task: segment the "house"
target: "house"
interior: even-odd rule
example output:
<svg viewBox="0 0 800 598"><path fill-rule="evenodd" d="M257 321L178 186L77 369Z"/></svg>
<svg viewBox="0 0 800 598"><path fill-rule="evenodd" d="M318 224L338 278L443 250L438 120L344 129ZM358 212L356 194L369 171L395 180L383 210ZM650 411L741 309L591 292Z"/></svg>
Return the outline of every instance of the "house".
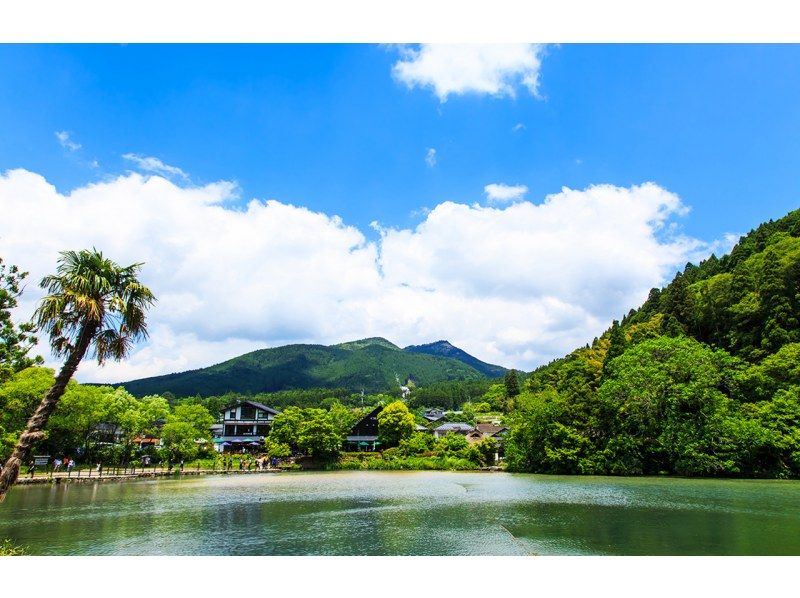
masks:
<svg viewBox="0 0 800 598"><path fill-rule="evenodd" d="M462 422L449 422L441 425L434 429L434 437L438 439L449 433L453 433L466 435L475 430L475 428L469 424Z"/></svg>
<svg viewBox="0 0 800 598"><path fill-rule="evenodd" d="M213 438L212 442L218 452L231 451L240 452L252 450L262 445L264 438L268 435L274 417L280 413L276 410L256 401L245 400L228 406L220 412L221 435ZM216 426L216 432L219 433L220 428ZM212 437L214 431L212 426Z"/></svg>
<svg viewBox="0 0 800 598"><path fill-rule="evenodd" d="M508 430L508 428L504 426L486 423L479 423L474 427L485 437L493 437L499 440L505 435Z"/></svg>
<svg viewBox="0 0 800 598"><path fill-rule="evenodd" d="M378 441L378 414L383 410L383 406L378 406L364 417L352 427L344 443L344 449L348 451L371 450L376 450L376 447L380 445Z"/></svg>
<svg viewBox="0 0 800 598"><path fill-rule="evenodd" d="M416 424L415 427L415 432L423 432L427 433L432 431L427 427L425 426L420 424Z"/></svg>
<svg viewBox="0 0 800 598"><path fill-rule="evenodd" d="M443 418L445 414L444 410L438 409L429 409L423 413L423 417L429 421L434 422L439 420Z"/></svg>
<svg viewBox="0 0 800 598"><path fill-rule="evenodd" d="M89 435L89 438L92 444L99 445L110 445L122 442L124 438L124 432L120 427L114 424L106 422L102 422L95 425Z"/></svg>

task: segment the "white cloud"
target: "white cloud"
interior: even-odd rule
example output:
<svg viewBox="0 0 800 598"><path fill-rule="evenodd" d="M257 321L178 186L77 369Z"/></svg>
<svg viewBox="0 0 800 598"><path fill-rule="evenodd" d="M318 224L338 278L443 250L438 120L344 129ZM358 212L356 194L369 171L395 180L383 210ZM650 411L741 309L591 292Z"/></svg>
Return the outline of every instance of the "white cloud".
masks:
<svg viewBox="0 0 800 598"><path fill-rule="evenodd" d="M158 158L141 156L133 153L127 153L122 156L124 159L134 163L141 170L150 173L169 176L178 176L188 181L188 176L184 171L177 167L168 165L164 163Z"/></svg>
<svg viewBox="0 0 800 598"><path fill-rule="evenodd" d="M117 381L205 366L260 347L298 342L333 343L380 334L401 345L422 343L444 338L486 361L527 370L569 351L602 332L610 321L642 303L651 287L660 285L682 264L708 250L709 246L678 234L670 225L687 210L677 196L651 183L628 188L600 185L581 190L564 189L536 204L525 201L499 207L440 202L414 229L393 229L374 225L380 236L375 242L339 218L273 200L253 200L238 209L226 207L237 188L224 181L200 187L182 187L162 177L132 173L61 194L40 175L24 170L11 170L0 176L0 223L0 256L28 271L33 282L54 271L59 250L97 247L120 264L145 261L141 277L160 299L150 313L151 339L124 362L100 368L88 361L80 365L80 381ZM31 314L41 291L30 283L15 315L23 320Z"/></svg>
<svg viewBox="0 0 800 598"><path fill-rule="evenodd" d="M71 152L81 149L81 144L75 142L70 138L70 134L65 131L56 131L55 135L61 146Z"/></svg>
<svg viewBox="0 0 800 598"><path fill-rule="evenodd" d="M512 128L512 132L518 132L526 129L526 127L522 122L515 124Z"/></svg>
<svg viewBox="0 0 800 598"><path fill-rule="evenodd" d="M434 167L437 163L437 152L435 148L428 148L426 153L425 160L426 164L430 167Z"/></svg>
<svg viewBox="0 0 800 598"><path fill-rule="evenodd" d="M493 183L485 186L484 191L487 197L490 202L507 202L522 199L528 191L527 185L516 185L512 186L500 183Z"/></svg>
<svg viewBox="0 0 800 598"><path fill-rule="evenodd" d="M531 94L538 97L539 77L543 46L538 44L466 44L462 45L432 44L423 44L417 48L405 46L401 48L401 59L394 64L392 71L394 77L409 87L430 87L443 103L450 94L459 95L469 93L486 94L499 97L504 96L515 97L518 87L523 86Z"/></svg>

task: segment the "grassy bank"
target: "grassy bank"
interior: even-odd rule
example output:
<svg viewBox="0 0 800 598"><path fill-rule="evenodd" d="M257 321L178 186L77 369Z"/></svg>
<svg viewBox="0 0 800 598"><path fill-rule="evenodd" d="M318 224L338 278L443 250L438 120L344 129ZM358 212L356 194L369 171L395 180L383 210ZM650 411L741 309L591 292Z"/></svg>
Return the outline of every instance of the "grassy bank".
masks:
<svg viewBox="0 0 800 598"><path fill-rule="evenodd" d="M447 470L451 471L458 470L481 470L482 465L466 458L448 455L385 456L378 452L361 452L359 453L343 453L337 461L324 467L331 470Z"/></svg>

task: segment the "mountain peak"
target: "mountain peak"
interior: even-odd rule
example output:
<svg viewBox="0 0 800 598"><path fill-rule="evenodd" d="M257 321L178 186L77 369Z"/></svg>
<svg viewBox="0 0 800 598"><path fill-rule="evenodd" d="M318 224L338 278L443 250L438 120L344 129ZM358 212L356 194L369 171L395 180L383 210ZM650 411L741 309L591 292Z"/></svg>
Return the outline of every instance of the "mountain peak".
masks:
<svg viewBox="0 0 800 598"><path fill-rule="evenodd" d="M382 337L368 337L370 338L361 339L338 344L333 346L350 350L364 348L373 345L395 350L400 350L400 347Z"/></svg>
<svg viewBox="0 0 800 598"><path fill-rule="evenodd" d="M406 346L403 350L407 352L416 353L421 353L455 359L474 368L488 377L501 377L507 370L501 366L486 363L469 354L461 349L453 345L447 340L439 340L428 344Z"/></svg>

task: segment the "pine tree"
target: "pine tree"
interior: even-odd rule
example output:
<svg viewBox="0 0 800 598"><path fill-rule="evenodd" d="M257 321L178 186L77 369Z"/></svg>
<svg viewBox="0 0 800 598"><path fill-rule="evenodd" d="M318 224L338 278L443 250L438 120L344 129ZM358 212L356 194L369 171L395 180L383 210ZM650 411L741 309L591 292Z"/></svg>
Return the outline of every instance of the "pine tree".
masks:
<svg viewBox="0 0 800 598"><path fill-rule="evenodd" d="M506 372L504 381L506 390L507 397L512 398L520 394L519 382L518 377L516 370L512 369Z"/></svg>

